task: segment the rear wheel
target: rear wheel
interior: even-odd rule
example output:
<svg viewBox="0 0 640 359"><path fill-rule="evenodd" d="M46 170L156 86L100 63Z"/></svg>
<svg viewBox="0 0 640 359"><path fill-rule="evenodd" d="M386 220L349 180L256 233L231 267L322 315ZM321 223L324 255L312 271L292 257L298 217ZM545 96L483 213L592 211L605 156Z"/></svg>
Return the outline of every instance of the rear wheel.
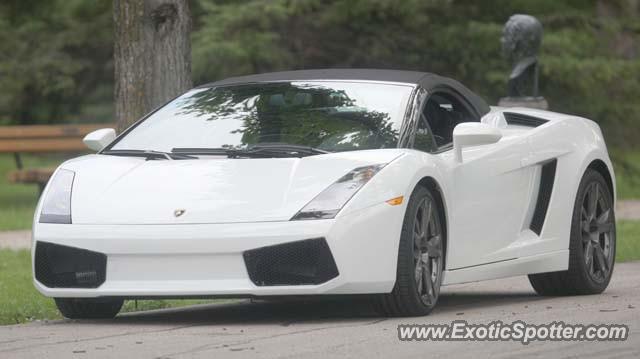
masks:
<svg viewBox="0 0 640 359"><path fill-rule="evenodd" d="M382 314L390 316L419 316L428 314L435 306L438 299L442 280L444 247L444 234L441 220L443 212L430 189L420 186L413 191L408 204L402 229L399 247L396 283L391 293L380 295L376 298L376 307Z"/></svg>
<svg viewBox="0 0 640 359"><path fill-rule="evenodd" d="M123 304L123 300L107 299L87 299L65 298L55 298L56 305L63 316L70 319L105 319L114 318L120 310Z"/></svg>
<svg viewBox="0 0 640 359"><path fill-rule="evenodd" d="M608 285L612 275L615 261L616 241L615 215L613 205L613 198L608 186L601 174L594 170L588 169L582 178L574 206L571 228L569 269L565 271L529 275L530 283L539 295L558 295L597 294L603 292Z"/></svg>

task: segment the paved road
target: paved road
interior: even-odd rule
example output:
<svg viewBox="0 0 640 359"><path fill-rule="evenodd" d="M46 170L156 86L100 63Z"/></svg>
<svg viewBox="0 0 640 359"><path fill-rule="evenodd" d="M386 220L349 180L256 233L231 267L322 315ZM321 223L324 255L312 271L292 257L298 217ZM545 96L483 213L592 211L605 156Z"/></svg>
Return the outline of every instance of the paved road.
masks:
<svg viewBox="0 0 640 359"><path fill-rule="evenodd" d="M242 302L122 315L111 321L73 321L67 320L0 327L0 358L114 358L227 358L294 358L367 357L371 358L440 357L574 357L591 358L595 357L640 358L640 262L618 264L610 287L604 295L560 298L541 298L533 293L524 277L447 287L436 310L430 316L419 318L382 318L375 315L365 303L353 301L292 302L288 303ZM514 342L401 342L397 339L397 325L404 323L447 323L460 319L473 323L488 323L494 320L501 320L508 323L517 320L539 324L560 320L570 323L618 323L630 325L631 332L627 342L537 342L527 345Z"/></svg>
<svg viewBox="0 0 640 359"><path fill-rule="evenodd" d="M4 248L15 249L27 249L31 247L31 230L22 230L20 231L4 231L0 232L0 249Z"/></svg>
<svg viewBox="0 0 640 359"><path fill-rule="evenodd" d="M640 200L622 200L617 202L616 209L616 219L636 220L640 220Z"/></svg>

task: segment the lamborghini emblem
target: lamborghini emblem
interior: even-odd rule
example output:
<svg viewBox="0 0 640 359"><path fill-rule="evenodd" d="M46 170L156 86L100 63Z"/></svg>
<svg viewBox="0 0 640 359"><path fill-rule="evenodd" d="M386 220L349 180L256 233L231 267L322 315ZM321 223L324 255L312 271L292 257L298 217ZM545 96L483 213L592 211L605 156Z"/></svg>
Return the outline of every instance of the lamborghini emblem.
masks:
<svg viewBox="0 0 640 359"><path fill-rule="evenodd" d="M174 211L174 215L175 217L179 217L183 215L186 211L187 210L181 209L177 209L175 210Z"/></svg>

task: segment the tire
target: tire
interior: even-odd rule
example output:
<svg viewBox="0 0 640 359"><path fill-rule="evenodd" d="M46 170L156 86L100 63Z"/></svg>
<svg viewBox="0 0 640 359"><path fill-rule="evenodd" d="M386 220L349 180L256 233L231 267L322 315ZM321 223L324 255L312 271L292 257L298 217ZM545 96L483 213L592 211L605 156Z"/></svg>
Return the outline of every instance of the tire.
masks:
<svg viewBox="0 0 640 359"><path fill-rule="evenodd" d="M612 195L606 182L600 173L588 168L581 181L575 201L572 218L569 251L569 267L567 271L543 273L529 275L529 280L533 288L539 295L548 296L581 295L602 293L607 287L610 281L615 263L616 237L615 216Z"/></svg>
<svg viewBox="0 0 640 359"><path fill-rule="evenodd" d="M124 300L100 299L86 299L64 298L55 298L56 306L63 316L69 319L107 319L114 318L120 310L123 304Z"/></svg>
<svg viewBox="0 0 640 359"><path fill-rule="evenodd" d="M445 235L443 229L443 223L444 213L432 191L419 185L411 195L408 203L400 236L396 282L391 293L377 295L374 299L374 305L378 312L387 316L421 316L429 314L436 305L442 281ZM428 208L431 208L430 216Z"/></svg>

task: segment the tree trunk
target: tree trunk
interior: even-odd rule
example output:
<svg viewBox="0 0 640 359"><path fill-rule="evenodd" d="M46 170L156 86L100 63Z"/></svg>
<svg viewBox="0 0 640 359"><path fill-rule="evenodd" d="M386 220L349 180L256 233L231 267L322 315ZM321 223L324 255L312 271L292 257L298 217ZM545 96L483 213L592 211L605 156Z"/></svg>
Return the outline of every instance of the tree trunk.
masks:
<svg viewBox="0 0 640 359"><path fill-rule="evenodd" d="M115 66L115 113L119 133L147 113L192 87L191 72L191 49L190 40L191 18L188 0L113 0L115 30L115 46L114 50Z"/></svg>

